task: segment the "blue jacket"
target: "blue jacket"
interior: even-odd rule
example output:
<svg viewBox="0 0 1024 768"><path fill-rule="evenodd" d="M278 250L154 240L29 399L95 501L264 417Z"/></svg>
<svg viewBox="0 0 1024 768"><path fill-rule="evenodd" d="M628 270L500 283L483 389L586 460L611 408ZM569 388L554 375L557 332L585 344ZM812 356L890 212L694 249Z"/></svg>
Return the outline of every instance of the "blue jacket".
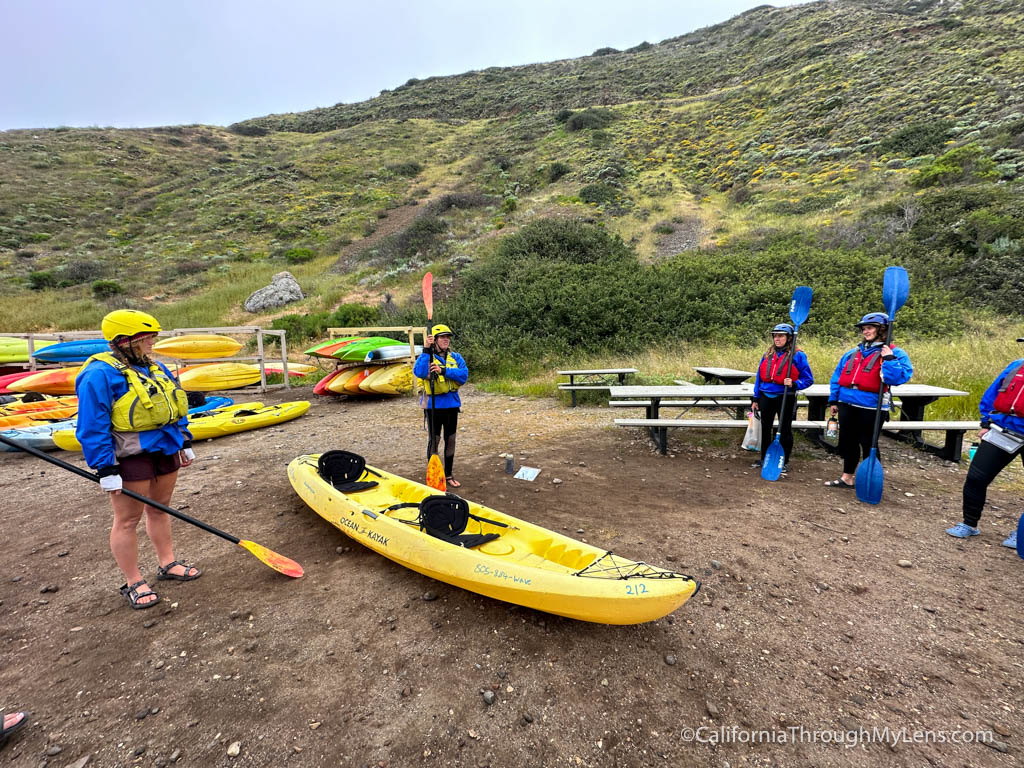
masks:
<svg viewBox="0 0 1024 768"><path fill-rule="evenodd" d="M467 365L459 353L449 351L448 355L456 362L457 366L445 368L445 378L460 385L464 384L468 381L469 373ZM458 391L434 395L434 408L461 408L461 400ZM414 368L414 375L421 379L427 379L429 375L430 355L424 351L417 359ZM425 408L429 408L431 399L428 381L420 404ZM434 358L444 368L446 360L441 355L435 353Z"/></svg>
<svg viewBox="0 0 1024 768"><path fill-rule="evenodd" d="M981 424L983 428L993 424L1012 431L1018 434L1024 434L1024 417L1014 416L993 411L992 408L1003 380L1011 368L1022 361L1016 360L1008 365L995 379L985 392L980 401L979 408Z"/></svg>
<svg viewBox="0 0 1024 768"><path fill-rule="evenodd" d="M878 401L878 393L839 386L839 379L848 360L860 348L864 353L873 345L863 342L856 347L846 352L841 358L831 378L829 404L843 403L866 408L876 408ZM907 383L913 375L913 367L907 354L901 348L893 348L894 359L882 361L881 374L883 383L891 387ZM883 410L889 410L889 397L883 401Z"/></svg>
<svg viewBox="0 0 1024 768"><path fill-rule="evenodd" d="M88 365L76 378L76 393L78 397L78 416L76 436L82 447L86 463L95 470L103 470L115 466L120 458L144 452L155 452L172 455L191 443L187 417L158 429L136 433L117 433L124 438L118 446L111 424L112 403L129 391L127 379L111 366L101 362L95 362ZM173 378L171 373L162 363L158 363L166 375ZM135 367L141 375L149 375L147 370Z"/></svg>
<svg viewBox="0 0 1024 768"><path fill-rule="evenodd" d="M814 378L805 353L798 349L794 354L792 362L797 369L798 377L795 382L795 389L800 391L814 384ZM761 393L770 396L781 395L785 386L772 381L762 382L760 378L761 363L759 363L755 379L753 395L755 401ZM762 356L762 363L766 356Z"/></svg>

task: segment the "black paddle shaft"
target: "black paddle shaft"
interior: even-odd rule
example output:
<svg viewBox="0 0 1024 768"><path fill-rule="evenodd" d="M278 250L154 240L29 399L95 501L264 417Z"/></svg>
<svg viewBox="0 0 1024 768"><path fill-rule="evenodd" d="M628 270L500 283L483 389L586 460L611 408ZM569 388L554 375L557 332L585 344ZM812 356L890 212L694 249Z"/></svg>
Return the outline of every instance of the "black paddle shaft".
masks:
<svg viewBox="0 0 1024 768"><path fill-rule="evenodd" d="M795 354L798 329L795 329L791 340L791 347L784 363L784 371L787 375ZM778 431L781 431L781 425L784 418L787 396L789 391L789 387L784 386L780 407L779 416L779 424Z"/></svg>
<svg viewBox="0 0 1024 768"><path fill-rule="evenodd" d="M872 442L872 447L877 455L877 451L881 428L881 422L882 404L889 389L882 378L881 366L883 361L881 360L882 354L880 348L879 353L879 368L880 384L879 397L876 406L875 420L874 424ZM892 348L892 342L894 323L894 316L889 319L887 338L883 345Z"/></svg>
<svg viewBox="0 0 1024 768"><path fill-rule="evenodd" d="M127 489L122 488L121 492L129 497L155 508L181 520L227 540L238 545L240 540L236 537L168 506ZM0 434L0 442L16 449L27 453L94 482L100 483L99 476L29 446L24 446Z"/></svg>

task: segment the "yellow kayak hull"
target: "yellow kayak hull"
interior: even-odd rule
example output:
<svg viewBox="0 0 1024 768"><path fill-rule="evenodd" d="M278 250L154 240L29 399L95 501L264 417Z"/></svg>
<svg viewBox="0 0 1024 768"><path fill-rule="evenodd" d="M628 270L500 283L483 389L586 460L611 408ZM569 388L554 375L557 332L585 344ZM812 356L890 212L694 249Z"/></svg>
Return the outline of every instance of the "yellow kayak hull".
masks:
<svg viewBox="0 0 1024 768"><path fill-rule="evenodd" d="M179 373L179 381L182 388L187 391L221 391L249 386L259 383L261 379L259 369L244 363L216 363L192 368Z"/></svg>
<svg viewBox="0 0 1024 768"><path fill-rule="evenodd" d="M398 502L417 502L437 492L427 486L375 468L360 479L378 481L375 488L346 495L319 476L316 455L299 456L288 465L288 477L295 491L315 512L356 541L403 566L440 581L499 600L574 619L605 624L634 624L660 619L682 606L699 589L699 583L687 576L613 555L606 551L469 501L471 514L511 526L503 528L471 520L466 533L501 533L499 538L470 550L428 535L411 523L419 515L415 508L384 512Z"/></svg>
<svg viewBox="0 0 1024 768"><path fill-rule="evenodd" d="M337 394L345 394L347 384L351 379L363 370L360 368L351 368L340 372L329 381L326 387L327 391Z"/></svg>
<svg viewBox="0 0 1024 768"><path fill-rule="evenodd" d="M404 395L412 392L414 379L411 363L400 363L386 365L377 369L358 384L361 391L372 394L395 395Z"/></svg>
<svg viewBox="0 0 1024 768"><path fill-rule="evenodd" d="M236 433L278 424L300 417L308 411L311 404L307 401L295 401L274 405L265 405L260 402L235 404L227 407L191 415L189 421L189 429L194 441L213 439ZM81 451L81 446L77 440L74 430L60 430L53 433L54 443L62 450Z"/></svg>
<svg viewBox="0 0 1024 768"><path fill-rule="evenodd" d="M164 338L154 344L153 351L159 355L176 359L197 359L231 357L238 353L243 345L234 339L226 336L214 334L189 334L180 336Z"/></svg>

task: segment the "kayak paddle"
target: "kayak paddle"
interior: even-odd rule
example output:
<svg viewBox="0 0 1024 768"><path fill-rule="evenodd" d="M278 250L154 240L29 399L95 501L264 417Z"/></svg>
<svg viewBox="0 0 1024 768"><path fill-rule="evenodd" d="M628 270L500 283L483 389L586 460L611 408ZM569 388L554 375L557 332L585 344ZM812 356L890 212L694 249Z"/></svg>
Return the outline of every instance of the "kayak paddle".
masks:
<svg viewBox="0 0 1024 768"><path fill-rule="evenodd" d="M1024 558L1024 514L1022 514L1017 527L1016 551L1019 557Z"/></svg>
<svg viewBox="0 0 1024 768"><path fill-rule="evenodd" d="M296 578L303 576L304 571L300 564L261 545L254 542L240 539L179 511L127 489L122 488L121 493L181 520L227 540L245 549L271 568L289 577ZM94 482L100 482L99 476L28 446L22 445L1 435L0 442L34 456Z"/></svg>
<svg viewBox="0 0 1024 768"><path fill-rule="evenodd" d="M875 417L872 444L869 455L858 465L855 476L855 487L858 500L872 504L879 504L883 496L884 472L878 453L878 444L881 425L882 404L888 388L883 382L880 388ZM906 302L909 294L909 280L905 268L892 266L885 269L883 281L883 303L886 308L889 319L887 346L892 347L894 323L897 310Z"/></svg>
<svg viewBox="0 0 1024 768"><path fill-rule="evenodd" d="M428 374L428 378L430 390L430 399L428 413L428 425L429 431L428 444L432 450L428 460L426 475L426 484L430 487L442 492L446 492L446 482L443 464L436 450L439 439L435 444L434 429L434 403L435 399L434 386L434 374ZM422 282L422 294L427 316L427 331L430 332L430 326L432 322L433 302L432 285L433 281L431 272L427 272L424 276ZM432 344L426 351L432 365L434 349Z"/></svg>
<svg viewBox="0 0 1024 768"><path fill-rule="evenodd" d="M780 441L781 425L786 410L786 402L789 388L784 386L779 417L779 429L775 430L774 439L766 452L761 471L762 478L773 482L778 480L782 473L785 463L785 453ZM794 326L794 331L789 352L785 361L783 370L788 372L796 349L796 341L800 325L807 319L813 295L812 288L805 286L798 286L794 291L790 305L789 314Z"/></svg>

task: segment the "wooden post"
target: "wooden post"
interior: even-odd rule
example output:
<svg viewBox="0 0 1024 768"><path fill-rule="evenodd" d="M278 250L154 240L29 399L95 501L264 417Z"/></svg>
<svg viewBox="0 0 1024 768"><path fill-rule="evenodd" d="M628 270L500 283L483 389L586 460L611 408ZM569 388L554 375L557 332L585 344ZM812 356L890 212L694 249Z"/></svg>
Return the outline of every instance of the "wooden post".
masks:
<svg viewBox="0 0 1024 768"><path fill-rule="evenodd" d="M267 391L266 374L264 357L263 340L262 330L258 328L256 330L257 348L258 362L260 370L260 389L263 394Z"/></svg>

